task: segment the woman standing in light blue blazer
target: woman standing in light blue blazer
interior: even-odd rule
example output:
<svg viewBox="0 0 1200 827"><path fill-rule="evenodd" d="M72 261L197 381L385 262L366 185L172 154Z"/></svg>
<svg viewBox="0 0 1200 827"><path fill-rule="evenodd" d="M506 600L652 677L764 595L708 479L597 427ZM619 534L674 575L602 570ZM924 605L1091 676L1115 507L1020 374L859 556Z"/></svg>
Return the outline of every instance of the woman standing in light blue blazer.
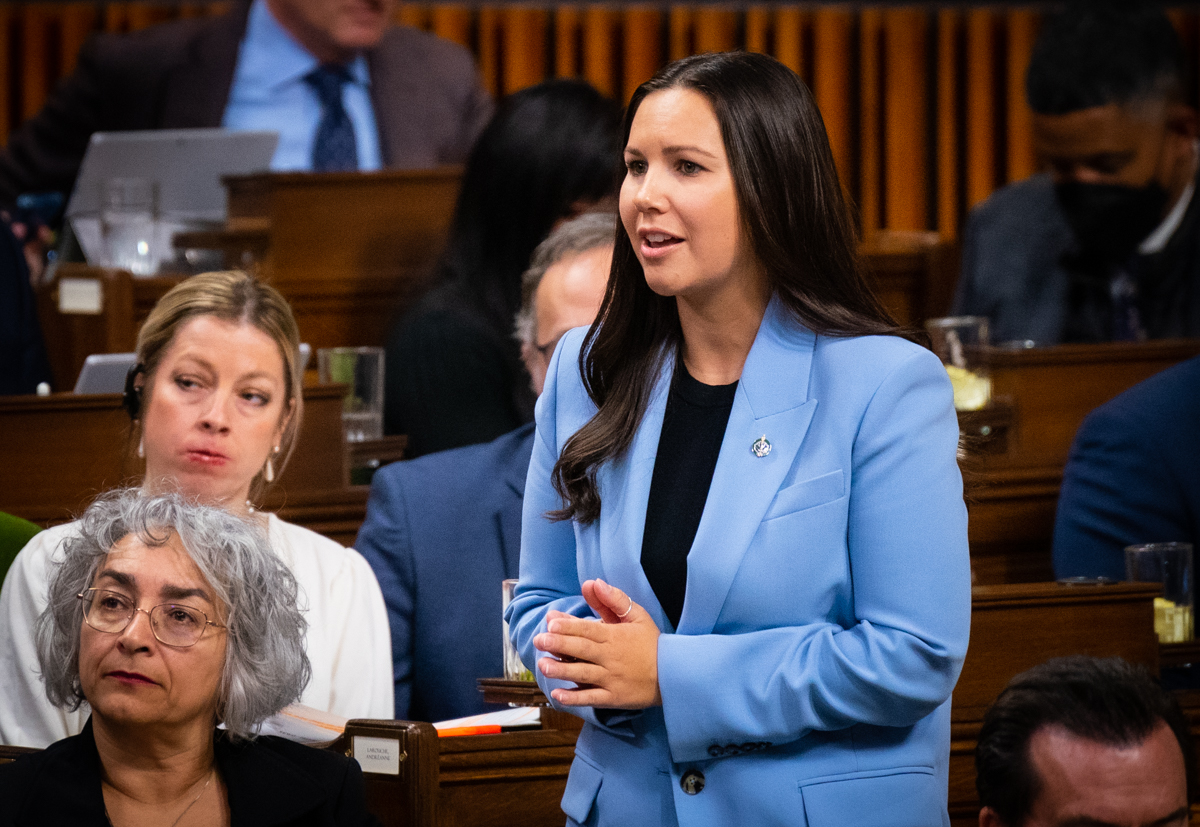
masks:
<svg viewBox="0 0 1200 827"><path fill-rule="evenodd" d="M569 333L557 349L537 411L537 435L526 488L519 587L508 613L514 643L555 704L585 719L563 802L569 824L610 825L946 825L951 695L967 647L970 601L966 516L956 458L958 432L948 377L933 354L902 338L857 269L854 235L819 113L801 80L763 55L729 53L674 62L635 92L626 117L621 223L605 304L594 327Z"/></svg>

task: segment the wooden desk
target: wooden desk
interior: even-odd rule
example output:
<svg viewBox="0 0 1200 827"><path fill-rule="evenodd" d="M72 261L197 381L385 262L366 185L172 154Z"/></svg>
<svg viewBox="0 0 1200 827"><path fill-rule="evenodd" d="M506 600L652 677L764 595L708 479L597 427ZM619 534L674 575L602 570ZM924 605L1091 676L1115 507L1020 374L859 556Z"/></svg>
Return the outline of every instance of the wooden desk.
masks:
<svg viewBox="0 0 1200 827"><path fill-rule="evenodd" d="M439 738L437 826L442 827L561 827L565 820L560 805L578 734L576 730L541 729L535 731Z"/></svg>
<svg viewBox="0 0 1200 827"><path fill-rule="evenodd" d="M433 261L443 247L453 213L462 171L455 166L434 170L364 173L271 173L227 177L228 221L224 231L177 235L177 246L224 248L228 265L253 269L282 292L292 306L304 339L314 347L383 345L391 318L406 309L425 288Z"/></svg>
<svg viewBox="0 0 1200 827"><path fill-rule="evenodd" d="M46 526L71 520L98 494L120 484L136 484L143 471L143 463L136 459L130 437L130 422L118 395L90 395L56 394L49 396L0 396L0 452L5 464L0 480L0 509ZM264 508L277 511L282 518L306 526L344 544L351 545L365 513L367 489L349 487L340 415L344 385L310 386L304 389L305 411L297 447L286 469L263 501Z"/></svg>
<svg viewBox="0 0 1200 827"><path fill-rule="evenodd" d="M1077 587L1040 583L976 587L973 593L971 644L952 702L949 807L955 825L975 825L978 811L973 756L983 713L1013 676L1051 657L1075 654L1122 657L1158 673L1159 647L1153 631L1152 598L1160 592L1155 585L1135 584ZM537 827L563 824L559 803L573 756L576 729L549 729L557 719L549 717L542 730L438 739L437 808L434 824L443 827ZM402 789L410 782L379 780ZM1192 725L1200 726L1200 715Z"/></svg>
<svg viewBox="0 0 1200 827"><path fill-rule="evenodd" d="M80 263L66 263L58 267L52 279L38 286L36 293L37 308L53 376L53 389L62 393L72 389L87 356L94 353L134 352L139 328L160 297L181 281L182 276L136 278L126 271L88 266Z"/></svg>
<svg viewBox="0 0 1200 827"><path fill-rule="evenodd" d="M223 230L177 234L176 246L223 249L227 266L252 270L279 289L292 306L303 340L316 347L383 345L392 315L401 312L425 289L433 261L442 249L453 212L461 171L456 166L436 170L365 173L269 173L227 178L229 222ZM57 391L71 390L87 354L133 351L138 329L160 297L184 278L180 274L138 279L123 271L67 262L37 292L38 310ZM90 283L97 298L94 308L63 309L63 280Z"/></svg>
<svg viewBox="0 0 1200 827"><path fill-rule="evenodd" d="M970 460L964 465L967 474L972 562L978 584L1053 580L1050 551L1056 505L1062 474L1076 430L1089 412L1139 382L1200 352L1200 339L1082 345L1067 345L1022 351L992 350L989 355L994 397L1002 407L995 411L972 412L959 418L970 429L989 428L988 436L974 442Z"/></svg>

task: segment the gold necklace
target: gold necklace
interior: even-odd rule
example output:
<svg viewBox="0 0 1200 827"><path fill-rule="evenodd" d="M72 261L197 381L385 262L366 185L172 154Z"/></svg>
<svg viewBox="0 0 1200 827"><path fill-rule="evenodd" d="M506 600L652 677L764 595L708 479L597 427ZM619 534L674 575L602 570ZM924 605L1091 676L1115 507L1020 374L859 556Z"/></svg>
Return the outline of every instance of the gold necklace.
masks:
<svg viewBox="0 0 1200 827"><path fill-rule="evenodd" d="M200 792L187 806L171 824L169 827L176 827L182 819L201 798L211 783L212 779L215 775L215 767L210 773L205 783ZM106 806L105 807L105 815L110 827L115 827L112 822Z"/></svg>
<svg viewBox="0 0 1200 827"><path fill-rule="evenodd" d="M211 783L212 779L215 774L215 767L210 773L208 778L200 792L188 805L180 815L172 823L169 827L175 827L190 810L199 800L204 794Z"/></svg>

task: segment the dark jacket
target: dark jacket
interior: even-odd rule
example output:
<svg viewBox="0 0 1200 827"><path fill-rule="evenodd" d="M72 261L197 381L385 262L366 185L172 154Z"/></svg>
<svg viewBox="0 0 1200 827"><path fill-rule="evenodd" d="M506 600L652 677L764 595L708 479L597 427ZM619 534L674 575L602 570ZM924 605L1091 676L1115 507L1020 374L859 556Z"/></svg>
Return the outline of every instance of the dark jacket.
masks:
<svg viewBox="0 0 1200 827"><path fill-rule="evenodd" d="M1111 341L1112 309L1109 288L1115 266L1088 262L1079 254L1074 237L1057 202L1051 177L1043 174L1001 188L970 212L963 235L962 267L951 315L982 315L990 319L992 341L1033 340L1040 346L1071 342ZM1128 266L1139 287L1138 311L1149 339L1200 336L1200 191L1198 187L1182 221L1163 250L1155 254L1135 256Z"/></svg>
<svg viewBox="0 0 1200 827"><path fill-rule="evenodd" d="M489 443L468 446L386 466L374 475L366 517L354 545L373 568L384 596L390 623L395 681L395 714L399 719L435 722L487 711L476 683L478 678L503 676L501 636L501 581L518 575L523 493L535 436L532 422Z"/></svg>
<svg viewBox="0 0 1200 827"><path fill-rule="evenodd" d="M362 774L357 762L332 751L316 749L267 735L251 741L233 742L221 731L214 742L216 764L227 789L232 827L323 827L327 825L378 825L366 809ZM54 743L46 749L0 767L0 827L109 827L101 790L101 769L90 718L81 733Z"/></svg>
<svg viewBox="0 0 1200 827"><path fill-rule="evenodd" d="M1133 544L1176 541L1200 544L1200 475L1196 459L1200 457L1200 356L1150 377L1089 414L1077 432L1064 474L1054 534L1053 558L1056 577L1085 576L1125 579L1123 548Z"/></svg>
<svg viewBox="0 0 1200 827"><path fill-rule="evenodd" d="M0 204L12 204L19 193L52 190L70 192L92 132L220 126L231 88L250 3L240 0L229 13L213 18L179 20L130 34L97 34L80 51L76 69L53 93L41 111L14 133L0 155ZM462 162L491 113L491 99L481 87L471 54L460 46L410 27L390 27L378 47L367 53L383 165L394 168L425 168Z"/></svg>

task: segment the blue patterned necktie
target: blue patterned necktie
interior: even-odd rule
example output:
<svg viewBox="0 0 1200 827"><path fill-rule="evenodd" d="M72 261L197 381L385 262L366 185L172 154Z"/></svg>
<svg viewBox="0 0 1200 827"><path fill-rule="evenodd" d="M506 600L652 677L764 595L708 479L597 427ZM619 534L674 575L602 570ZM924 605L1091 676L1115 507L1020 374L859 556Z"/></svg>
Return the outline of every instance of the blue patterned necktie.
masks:
<svg viewBox="0 0 1200 827"><path fill-rule="evenodd" d="M318 172L341 171L354 171L359 169L353 125L342 104L342 86L351 80L349 74L344 67L333 65L322 65L307 75L304 80L312 86L321 104L322 115L315 134L312 153L312 170Z"/></svg>

